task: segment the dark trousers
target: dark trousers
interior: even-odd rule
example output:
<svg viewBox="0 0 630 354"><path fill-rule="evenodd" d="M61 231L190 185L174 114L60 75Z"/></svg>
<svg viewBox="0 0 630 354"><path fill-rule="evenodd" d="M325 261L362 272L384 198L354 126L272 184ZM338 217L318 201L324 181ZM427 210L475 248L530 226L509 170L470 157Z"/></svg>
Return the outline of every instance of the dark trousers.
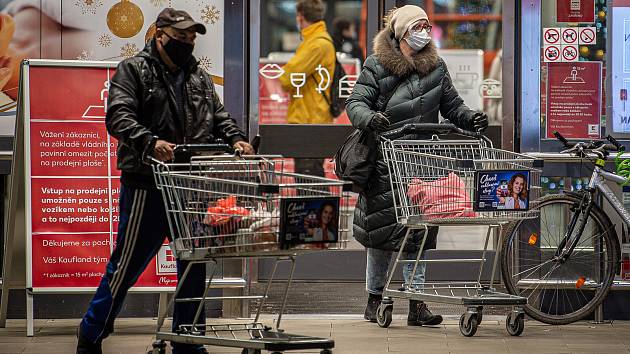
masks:
<svg viewBox="0 0 630 354"><path fill-rule="evenodd" d="M294 166L295 173L316 176L321 177L325 177L325 173L323 165L325 159L297 158L294 161Z"/></svg>
<svg viewBox="0 0 630 354"><path fill-rule="evenodd" d="M120 215L116 245L107 266L100 284L80 325L80 332L83 337L94 343L100 342L112 332L114 321L120 311L127 292L134 284L161 247L166 236L170 233L161 193L158 189L144 189L122 186L120 198ZM206 277L205 264L194 264L177 298L202 297L204 290ZM173 326L174 331L182 324L192 324L198 303L176 303L174 307ZM194 353L200 346L173 344L173 353ZM187 262L177 261L178 279L187 266ZM205 312L203 312L199 323L205 323Z"/></svg>

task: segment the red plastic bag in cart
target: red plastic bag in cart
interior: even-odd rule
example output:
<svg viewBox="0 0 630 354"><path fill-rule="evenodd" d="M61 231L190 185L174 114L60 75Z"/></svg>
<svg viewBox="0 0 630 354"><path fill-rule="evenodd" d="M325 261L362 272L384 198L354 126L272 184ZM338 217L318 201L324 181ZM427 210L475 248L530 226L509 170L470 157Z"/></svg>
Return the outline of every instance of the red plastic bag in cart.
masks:
<svg viewBox="0 0 630 354"><path fill-rule="evenodd" d="M476 216L472 209L471 199L466 192L464 181L456 174L452 172L446 177L429 182L418 179L413 179L409 185L407 190L407 194L413 204L419 207L424 219L428 220L442 218L469 217L474 217Z"/></svg>
<svg viewBox="0 0 630 354"><path fill-rule="evenodd" d="M241 217L250 215L250 211L243 207L237 205L237 196L229 196L229 197L220 199L215 202L214 205L209 206L207 210L207 214L204 220L204 223L211 226L220 226L232 222L236 222L240 221Z"/></svg>

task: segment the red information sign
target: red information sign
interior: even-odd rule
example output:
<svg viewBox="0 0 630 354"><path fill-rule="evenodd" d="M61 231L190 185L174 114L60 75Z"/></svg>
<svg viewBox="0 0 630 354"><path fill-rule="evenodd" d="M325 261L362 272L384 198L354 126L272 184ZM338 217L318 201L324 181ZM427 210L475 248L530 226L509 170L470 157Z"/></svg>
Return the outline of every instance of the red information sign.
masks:
<svg viewBox="0 0 630 354"><path fill-rule="evenodd" d="M107 134L104 123L108 82L114 73L114 69L82 67L53 67L31 66L29 70L29 85L28 102L31 115L26 117L27 201L30 223L28 241L30 246L31 286L34 290L43 289L93 288L98 285L115 242L118 223L118 200L120 191L119 172L116 168L116 141ZM175 259L165 245L137 282L136 287L173 287L176 282Z"/></svg>
<svg viewBox="0 0 630 354"><path fill-rule="evenodd" d="M574 63L548 63L547 71L546 104L547 138L554 138L553 132L558 131L565 137L574 139L599 138L600 134L600 119L602 91L601 72L601 62L576 62Z"/></svg>
<svg viewBox="0 0 630 354"><path fill-rule="evenodd" d="M568 22L591 23L595 22L595 0L557 0L557 22Z"/></svg>

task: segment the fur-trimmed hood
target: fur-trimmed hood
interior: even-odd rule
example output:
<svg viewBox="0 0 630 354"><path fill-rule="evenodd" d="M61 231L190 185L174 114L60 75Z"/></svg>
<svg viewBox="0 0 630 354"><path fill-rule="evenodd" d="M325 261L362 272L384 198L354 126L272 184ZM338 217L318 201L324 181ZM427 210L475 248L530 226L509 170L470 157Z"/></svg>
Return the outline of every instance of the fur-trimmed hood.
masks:
<svg viewBox="0 0 630 354"><path fill-rule="evenodd" d="M392 31L387 26L374 37L374 52L380 64L386 69L396 76L403 77L407 76L415 71L421 76L426 75L434 70L439 64L439 58L435 44L431 41L420 51L414 55L412 61L407 59L400 50L398 41L395 38Z"/></svg>

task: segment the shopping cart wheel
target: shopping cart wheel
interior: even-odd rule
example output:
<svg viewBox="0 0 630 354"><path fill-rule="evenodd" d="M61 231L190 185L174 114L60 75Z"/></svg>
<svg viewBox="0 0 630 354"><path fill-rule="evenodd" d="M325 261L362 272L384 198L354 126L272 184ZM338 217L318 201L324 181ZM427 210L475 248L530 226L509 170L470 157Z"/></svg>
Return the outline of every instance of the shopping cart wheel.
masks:
<svg viewBox="0 0 630 354"><path fill-rule="evenodd" d="M471 337L475 335L478 327L478 318L476 314L465 313L467 314L463 314L460 318L459 327L461 334L467 337Z"/></svg>
<svg viewBox="0 0 630 354"><path fill-rule="evenodd" d="M513 312L507 316L506 325L507 332L512 336L520 336L524 329L524 314L520 313L521 314L516 314Z"/></svg>
<svg viewBox="0 0 630 354"><path fill-rule="evenodd" d="M377 322L379 326L383 328L388 328L392 321L392 319L393 303L384 303L382 302L379 306L377 310Z"/></svg>
<svg viewBox="0 0 630 354"><path fill-rule="evenodd" d="M153 349L146 353L149 354L166 354L166 342L162 340L157 340L153 342L152 347Z"/></svg>

